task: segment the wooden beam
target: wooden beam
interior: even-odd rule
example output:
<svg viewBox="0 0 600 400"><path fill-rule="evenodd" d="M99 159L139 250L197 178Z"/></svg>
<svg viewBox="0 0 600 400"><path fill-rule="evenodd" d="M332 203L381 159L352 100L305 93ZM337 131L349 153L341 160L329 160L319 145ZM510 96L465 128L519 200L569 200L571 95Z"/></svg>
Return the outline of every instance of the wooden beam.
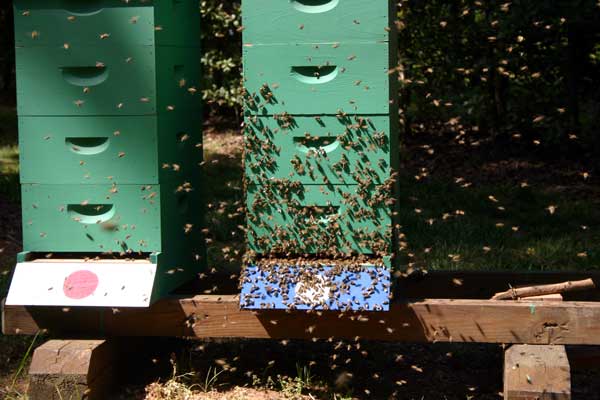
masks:
<svg viewBox="0 0 600 400"><path fill-rule="evenodd" d="M275 311L240 311L237 296L196 296L192 297L175 297L162 300L148 309L114 309L72 308L66 311L59 308L5 306L3 312L4 334L34 334L42 329L67 337L96 335L117 336L184 336L202 338L236 337L240 338L303 339L336 337L415 342L462 342L540 344L600 344L600 303L588 302L557 302L430 299L403 303L393 303L391 312L339 314L329 312L317 313Z"/></svg>
<svg viewBox="0 0 600 400"><path fill-rule="evenodd" d="M35 350L29 372L30 382L28 390L28 396L30 400L89 399L105 399L110 392L116 377L116 351L112 343L104 340L50 340Z"/></svg>
<svg viewBox="0 0 600 400"><path fill-rule="evenodd" d="M569 361L564 346L537 346L517 345L509 348L505 353L504 376L504 400L571 400L571 371Z"/></svg>

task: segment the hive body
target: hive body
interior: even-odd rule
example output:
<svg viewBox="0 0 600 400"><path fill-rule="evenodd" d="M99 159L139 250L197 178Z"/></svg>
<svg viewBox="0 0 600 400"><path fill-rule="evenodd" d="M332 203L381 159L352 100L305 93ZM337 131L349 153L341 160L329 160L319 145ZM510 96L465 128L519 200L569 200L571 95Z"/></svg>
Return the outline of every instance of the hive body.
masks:
<svg viewBox="0 0 600 400"><path fill-rule="evenodd" d="M297 0L289 1L245 0L243 4L245 109L245 167L247 186L248 232L247 237L250 250L257 255L257 264L247 268L242 285L242 306L247 308L318 307L333 309L387 309L388 283L383 291L374 280L388 281L394 245L393 225L397 186L394 178L398 165L398 138L396 88L390 70L396 67L396 40L393 21L394 3L389 1L331 0ZM329 297L311 303L305 299L299 303L291 295L307 270L324 278ZM328 258L327 267L311 269L308 264L285 266L264 260L275 256L286 259L313 257L317 266ZM344 282L362 288L363 298L347 299L347 291L340 288L331 271L345 277ZM376 276L365 288L365 276ZM286 275L282 280L272 275Z"/></svg>
<svg viewBox="0 0 600 400"><path fill-rule="evenodd" d="M94 1L64 0L15 0L15 20L17 85L23 216L23 250L30 254L64 254L61 258L143 259L154 265L155 276L144 304L150 303L194 276L205 260L201 243L201 186L198 163L202 162L200 97L196 94L200 77L200 18L197 0L143 0L102 0ZM122 263L122 268L136 268L135 264Z"/></svg>

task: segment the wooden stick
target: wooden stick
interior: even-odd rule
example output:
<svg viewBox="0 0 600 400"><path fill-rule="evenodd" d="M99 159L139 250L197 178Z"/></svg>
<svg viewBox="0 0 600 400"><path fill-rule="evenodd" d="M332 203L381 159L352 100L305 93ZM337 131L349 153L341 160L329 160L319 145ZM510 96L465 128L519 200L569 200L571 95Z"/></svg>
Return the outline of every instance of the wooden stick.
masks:
<svg viewBox="0 0 600 400"><path fill-rule="evenodd" d="M506 291L495 294L492 298L492 300L513 300L521 298L554 294L559 294L572 291L576 291L593 289L596 287L592 279L585 279L587 280L575 281L570 281L556 284L542 285L518 288L512 288Z"/></svg>

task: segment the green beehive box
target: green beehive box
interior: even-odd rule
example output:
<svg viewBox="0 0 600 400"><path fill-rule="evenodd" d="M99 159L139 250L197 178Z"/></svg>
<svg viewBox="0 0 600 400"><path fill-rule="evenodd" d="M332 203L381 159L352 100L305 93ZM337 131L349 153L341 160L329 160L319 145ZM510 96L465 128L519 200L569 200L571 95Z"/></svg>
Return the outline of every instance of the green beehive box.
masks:
<svg viewBox="0 0 600 400"><path fill-rule="evenodd" d="M100 117L20 117L19 122L19 136L21 175L21 183L84 184L131 184L146 183L151 184L180 179L182 175L190 175L202 160L200 114L172 112L153 116Z"/></svg>
<svg viewBox="0 0 600 400"><path fill-rule="evenodd" d="M177 188L184 185L185 179L181 183L171 182L159 185L109 185L80 185L22 184L23 232L23 248L29 252L103 253L112 252L117 253L130 251L143 253L166 252L169 246L184 239L185 224L192 223L195 217L191 214L196 210L194 202L202 188L194 188L195 192L177 191Z"/></svg>
<svg viewBox="0 0 600 400"><path fill-rule="evenodd" d="M386 116L351 116L341 117L329 116L315 117L299 116L285 116L283 117L247 117L245 133L245 169L247 178L253 182L273 178L285 178L305 184L356 184L362 182L382 183L390 177L393 169L398 169L391 151L392 141L390 135L390 118Z"/></svg>
<svg viewBox="0 0 600 400"><path fill-rule="evenodd" d="M198 46L200 34L200 21L199 4L197 0L133 0L129 1L117 0L14 0L15 28L15 39L17 47L62 47L66 44L72 46L87 46L110 45L121 47L136 45L159 46Z"/></svg>
<svg viewBox="0 0 600 400"><path fill-rule="evenodd" d="M199 82L200 57L198 48L154 48L150 46L138 46L124 47L73 47L69 49L57 48L16 48L16 63L18 110L19 116L105 116L148 115L176 110L198 111L200 98L196 93Z"/></svg>
<svg viewBox="0 0 600 400"><path fill-rule="evenodd" d="M160 185L23 185L23 231L25 252L20 255L10 289L7 302L16 305L146 307L194 277L205 265L205 256L201 232L202 219L197 210L200 199L200 190L191 191L181 190L182 185L171 182Z"/></svg>
<svg viewBox="0 0 600 400"><path fill-rule="evenodd" d="M200 22L199 3L195 0L15 0L16 65L22 188L23 252L18 259L7 302L18 305L110 307L146 307L196 275L206 264L203 238L202 191L199 164L202 160L200 94Z"/></svg>
<svg viewBox="0 0 600 400"><path fill-rule="evenodd" d="M341 185L331 186L287 184L273 181L259 185L249 185L247 189L248 231L249 249L259 254L269 253L280 254L319 254L336 255L369 254L389 255L391 249L392 233L392 222L390 206L386 203L389 199L390 187L379 186L367 188L354 185Z"/></svg>
<svg viewBox="0 0 600 400"><path fill-rule="evenodd" d="M317 45L297 44L282 46L248 46L244 48L244 73L245 87L247 91L246 110L247 114L268 115L277 114L285 112L294 115L319 115L326 114L335 115L341 110L349 113L362 114L386 114L390 112L389 43L374 43L372 44L342 44L338 45L324 44Z"/></svg>
<svg viewBox="0 0 600 400"><path fill-rule="evenodd" d="M244 43L257 45L264 44L359 42L382 42L389 40L390 22L395 13L389 8L396 3L382 0L367 1L361 0L286 0L282 1L264 0L246 0L241 3L243 7L242 13L244 32Z"/></svg>

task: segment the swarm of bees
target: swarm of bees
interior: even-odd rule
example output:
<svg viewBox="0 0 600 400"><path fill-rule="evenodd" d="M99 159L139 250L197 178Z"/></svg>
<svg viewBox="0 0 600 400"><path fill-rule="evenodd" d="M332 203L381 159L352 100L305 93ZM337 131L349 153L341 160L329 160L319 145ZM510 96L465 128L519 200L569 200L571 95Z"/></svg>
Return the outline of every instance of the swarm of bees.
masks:
<svg viewBox="0 0 600 400"><path fill-rule="evenodd" d="M354 109L351 115L339 107L333 114L309 115L283 111L274 113L269 110L275 105L280 108L290 102L280 95L287 82L275 83L264 82L256 87L247 87L243 93L245 109L244 146L245 189L247 194L247 232L248 249L244 261L245 268L239 281L242 291L241 304L242 308L281 308L294 309L300 307L326 309L381 309L389 305L389 274L395 254L397 179L394 162L395 145L390 116L360 115L352 98L347 101ZM341 63L350 65L359 62L356 54L345 54L344 46L336 43L333 47L336 59L320 60L319 66L308 68L317 80ZM304 304L292 293L298 286L315 288L322 284L322 279L329 282L327 299ZM386 293L379 304L369 304L374 292ZM365 76L348 84L361 87L369 78ZM349 287L363 287L358 296L349 296ZM341 74L348 74L349 68L344 66L339 68ZM313 45L309 51L318 51L321 45ZM312 62L312 55L306 54L307 62ZM369 276L368 283L363 282L363 275ZM319 93L313 91L316 102ZM253 75L259 71L245 71Z"/></svg>

